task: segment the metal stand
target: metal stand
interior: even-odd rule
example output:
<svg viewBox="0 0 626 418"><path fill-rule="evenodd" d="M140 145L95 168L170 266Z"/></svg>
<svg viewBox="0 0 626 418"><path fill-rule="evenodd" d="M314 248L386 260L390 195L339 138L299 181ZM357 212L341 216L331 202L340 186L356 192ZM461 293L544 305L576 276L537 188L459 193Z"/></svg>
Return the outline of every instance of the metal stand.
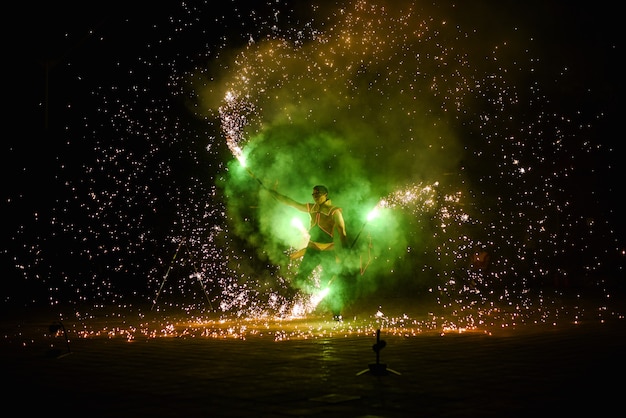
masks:
<svg viewBox="0 0 626 418"><path fill-rule="evenodd" d="M180 242L176 251L173 256L169 266L165 274L162 282L152 305L151 310L154 308L160 295L166 280L169 274L181 248L184 243L188 254L190 253L188 247L186 243L186 238L182 238ZM199 284L203 291L211 309L213 309L209 296L201 280L200 279L200 275L196 267L195 263L191 262L197 279Z"/></svg>
<svg viewBox="0 0 626 418"><path fill-rule="evenodd" d="M402 374L387 367L387 365L380 362L380 352L386 345L386 341L380 339L380 329L377 329L376 334L376 343L372 347L376 354L376 363L370 363L368 368L361 371L356 374L358 376L368 372L370 372L374 375L379 376L386 375L390 372L398 375Z"/></svg>

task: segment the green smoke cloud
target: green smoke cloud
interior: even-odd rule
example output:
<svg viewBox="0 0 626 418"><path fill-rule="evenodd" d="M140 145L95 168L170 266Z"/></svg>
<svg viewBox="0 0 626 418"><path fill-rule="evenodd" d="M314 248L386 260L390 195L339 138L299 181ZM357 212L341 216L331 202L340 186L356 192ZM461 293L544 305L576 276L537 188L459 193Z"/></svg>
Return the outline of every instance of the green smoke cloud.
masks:
<svg viewBox="0 0 626 418"><path fill-rule="evenodd" d="M446 174L456 171L463 153L452 120L467 89L464 58L445 48L436 38L443 28L432 22L427 22L409 9L396 9L391 15L384 8L368 9L356 8L330 15L330 21L300 38L274 36L252 42L233 56L233 61L207 92L206 105L212 108L217 92L233 99L221 103L232 124L224 135L234 135L246 158L248 167L264 185L302 202L312 201L310 194L314 185L323 184L328 187L333 204L343 208L351 243L359 234L350 266L360 277L363 289L373 290L392 281L395 275L416 273L403 260L419 260L421 250L436 233L428 220L429 214L404 213L402 207L384 209L379 218L367 222L367 214L387 195L412 184L441 182ZM273 264L288 264L286 251L303 245L303 236L291 222L294 217L307 224L307 219L292 208L280 205L233 159L225 185L233 230Z"/></svg>

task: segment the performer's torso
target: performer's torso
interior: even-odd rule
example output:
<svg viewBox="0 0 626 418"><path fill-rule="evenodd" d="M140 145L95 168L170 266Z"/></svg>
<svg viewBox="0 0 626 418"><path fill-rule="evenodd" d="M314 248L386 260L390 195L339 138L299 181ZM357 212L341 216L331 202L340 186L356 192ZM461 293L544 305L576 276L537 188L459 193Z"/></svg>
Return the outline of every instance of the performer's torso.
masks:
<svg viewBox="0 0 626 418"><path fill-rule="evenodd" d="M318 205L313 205L309 204L310 224L309 232L311 241L322 243L332 243L335 224L334 215L335 212L341 209L336 207L321 207Z"/></svg>

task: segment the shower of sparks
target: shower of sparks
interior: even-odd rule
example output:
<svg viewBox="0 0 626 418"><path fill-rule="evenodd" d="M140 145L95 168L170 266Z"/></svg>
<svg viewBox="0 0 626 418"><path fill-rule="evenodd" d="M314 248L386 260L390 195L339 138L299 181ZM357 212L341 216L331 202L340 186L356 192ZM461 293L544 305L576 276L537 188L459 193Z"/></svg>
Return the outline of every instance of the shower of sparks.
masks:
<svg viewBox="0 0 626 418"><path fill-rule="evenodd" d="M420 184L412 185L403 189L397 190L380 200L380 201L377 205L378 208L409 208L409 207L418 212L428 212L436 207L436 194L435 190L439 183L435 183L432 185L428 185L424 186ZM447 197L445 197L446 203L452 200ZM451 203L458 203L458 199L457 199Z"/></svg>
<svg viewBox="0 0 626 418"><path fill-rule="evenodd" d="M246 115L254 111L254 107L246 101L241 99L234 92L228 92L224 99L225 104L219 108L220 119L222 131L226 138L228 148L235 157L241 161L243 157L243 151L240 145L244 139L243 137L244 129L247 124L247 120Z"/></svg>
<svg viewBox="0 0 626 418"><path fill-rule="evenodd" d="M584 160L609 151L589 140L596 116L580 111L561 115L541 82L528 82L544 63L533 51L532 37L519 46L509 37L522 36L514 28L490 45L476 28L443 10L424 11L411 2L391 7L372 1L358 0L335 9L311 8L308 22L281 3L273 4L271 13L233 11L233 16L215 18L212 3L181 3L173 14L145 32L146 42L128 62L121 59L91 95L98 105L64 135L63 146L81 155L81 161L69 160L64 149L59 157L51 208L33 211L31 221L45 233L22 223L11 235L13 263L25 281L37 283L38 295L53 306L114 304L122 311L142 301L151 305L161 286L157 312L183 311L191 315L217 307L217 316L241 321L226 334L242 336L262 329L243 325L244 319L297 318L316 313L320 295L300 295L294 300L281 295L297 267L297 260L279 267L254 253L263 238L251 243L240 237L254 229L254 219L244 219L243 232L236 233L232 217L232 199L249 199L224 195L219 185L228 180L222 145L246 167L244 149L272 145L272 137L263 136L272 128L303 124L341 132L346 155L371 169L370 188L390 192L378 200L374 210L398 217L402 257L378 249L392 246L369 217L366 229L377 251L371 264L392 277L401 265L411 274L399 287L424 279L424 286L444 313L417 320L405 315L386 321L387 327L412 334L421 330L479 329L497 324L550 323L566 310L546 290L580 278L602 298L610 298L611 289L602 275L604 260L621 251L608 221L575 200L569 179L580 178ZM138 328L124 335L186 334L188 327L172 324L160 330ZM223 336L224 326L202 318L191 328L208 336ZM66 67L82 79L88 70L84 63ZM202 127L176 107L186 101ZM383 320L376 316L361 329L368 333ZM213 45L218 27L236 35L220 35L221 45ZM251 168L263 178L272 174L268 168ZM278 146L271 156L289 150L294 143ZM277 334L275 339L288 338L287 332Z"/></svg>

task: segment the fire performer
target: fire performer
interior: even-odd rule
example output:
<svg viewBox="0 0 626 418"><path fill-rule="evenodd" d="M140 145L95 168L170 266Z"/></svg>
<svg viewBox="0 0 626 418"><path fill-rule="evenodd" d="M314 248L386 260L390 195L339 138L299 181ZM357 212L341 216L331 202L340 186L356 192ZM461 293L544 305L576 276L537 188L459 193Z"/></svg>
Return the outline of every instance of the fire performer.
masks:
<svg viewBox="0 0 626 418"><path fill-rule="evenodd" d="M312 274L316 267L321 266L322 270L320 284L324 287L341 276L343 268L335 250L335 231L337 231L342 248L346 253L349 248L344 220L341 207L333 206L328 194L328 189L322 185L315 185L312 194L314 203L301 203L279 193L275 190L268 190L277 201L308 213L310 217L309 238L307 247L291 256L295 258L302 256L301 262L293 283L294 288L304 290L311 289L310 283ZM340 290L345 283L335 284L324 300L329 304L335 320L342 320L341 312L343 296Z"/></svg>

